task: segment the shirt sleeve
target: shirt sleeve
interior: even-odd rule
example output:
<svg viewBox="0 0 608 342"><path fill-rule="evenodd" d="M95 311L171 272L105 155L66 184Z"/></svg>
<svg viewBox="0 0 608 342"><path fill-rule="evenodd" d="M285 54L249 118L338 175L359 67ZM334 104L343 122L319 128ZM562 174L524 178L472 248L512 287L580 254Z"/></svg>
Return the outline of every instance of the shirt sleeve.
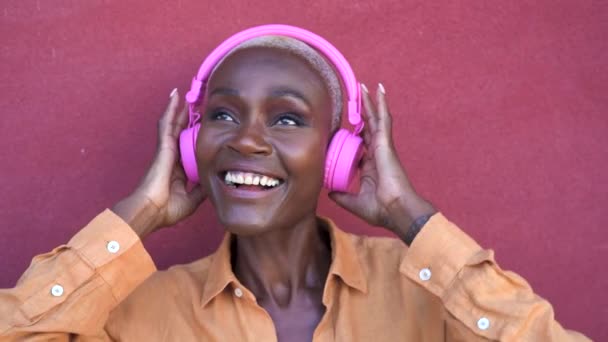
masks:
<svg viewBox="0 0 608 342"><path fill-rule="evenodd" d="M492 250L484 250L472 239L455 225L446 219L441 213L437 213L427 223L414 240L401 263L400 272L441 299L446 310L446 341L484 341L488 340L509 341L591 341L581 334L564 329L554 318L553 308L548 302L534 293L530 286L523 278L512 272L502 270L495 262Z"/></svg>
<svg viewBox="0 0 608 342"><path fill-rule="evenodd" d="M30 266L12 289L0 289L0 341L85 340L106 341L111 340L103 328L110 312L114 308L141 283L157 269L137 235L122 219L109 210L105 210L73 237L68 244L57 247L48 253L35 256Z"/></svg>

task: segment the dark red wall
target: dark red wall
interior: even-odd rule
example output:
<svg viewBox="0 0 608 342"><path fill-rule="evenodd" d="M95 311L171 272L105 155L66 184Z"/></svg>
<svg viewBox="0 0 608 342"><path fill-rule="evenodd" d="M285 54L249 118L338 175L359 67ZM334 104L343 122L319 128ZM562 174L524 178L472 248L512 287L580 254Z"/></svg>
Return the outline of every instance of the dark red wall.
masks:
<svg viewBox="0 0 608 342"><path fill-rule="evenodd" d="M258 1L27 0L0 3L0 114L0 287L12 287L33 256L66 241L92 217L130 192L146 169L154 151L156 122L175 86L183 92L205 55L224 38L249 26L266 23L288 23L311 29L333 42L350 61L359 78L370 86L380 81L386 85L395 120L395 132L400 154L416 187L480 243L496 250L500 264L523 275L540 295L554 303L557 320L598 340L608 340L607 320L608 200L608 55L608 9L604 1L444 1ZM177 227L153 235L145 243L160 267L187 262L211 253L222 235L210 206L204 205L195 216ZM368 227L324 198L319 212L331 215L348 230L359 233L384 234L380 229Z"/></svg>

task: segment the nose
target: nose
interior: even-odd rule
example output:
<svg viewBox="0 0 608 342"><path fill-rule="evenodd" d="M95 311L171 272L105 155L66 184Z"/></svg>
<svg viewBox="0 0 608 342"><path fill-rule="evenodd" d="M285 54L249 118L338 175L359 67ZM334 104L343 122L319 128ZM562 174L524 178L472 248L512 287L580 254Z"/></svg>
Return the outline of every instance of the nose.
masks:
<svg viewBox="0 0 608 342"><path fill-rule="evenodd" d="M254 122L249 123L242 123L234 136L229 140L227 145L230 149L235 151L242 155L270 155L272 152L272 145L267 140L265 129L261 124Z"/></svg>

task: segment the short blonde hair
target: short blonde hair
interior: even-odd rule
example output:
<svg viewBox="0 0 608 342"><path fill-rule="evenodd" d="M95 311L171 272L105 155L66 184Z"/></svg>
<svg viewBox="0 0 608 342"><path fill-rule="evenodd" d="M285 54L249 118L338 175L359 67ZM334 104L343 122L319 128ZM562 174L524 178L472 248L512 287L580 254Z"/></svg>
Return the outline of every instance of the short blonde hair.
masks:
<svg viewBox="0 0 608 342"><path fill-rule="evenodd" d="M324 82L332 100L332 115L331 128L332 132L339 128L341 123L341 116L343 105L342 91L340 82L335 71L328 61L317 51L309 45L297 39L284 36L270 35L266 35L250 39L238 45L225 55L215 66L211 72L209 78L210 79L218 68L224 61L228 57L238 51L250 48L261 47L275 48L285 50L305 60L314 70L318 72Z"/></svg>

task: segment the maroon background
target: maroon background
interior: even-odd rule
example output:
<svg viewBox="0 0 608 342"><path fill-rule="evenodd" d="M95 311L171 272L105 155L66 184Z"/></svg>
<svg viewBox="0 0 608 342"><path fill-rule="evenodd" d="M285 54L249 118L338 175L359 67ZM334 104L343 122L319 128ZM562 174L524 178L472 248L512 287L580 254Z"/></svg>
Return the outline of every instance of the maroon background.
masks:
<svg viewBox="0 0 608 342"><path fill-rule="evenodd" d="M66 241L101 210L129 193L145 170L154 152L156 122L173 87L179 86L182 94L205 55L224 38L249 26L266 23L288 23L311 29L333 42L350 61L359 78L370 86L381 80L386 86L394 118L399 152L415 185L427 198L483 245L495 249L502 268L515 270L555 306L557 320L598 340L608 340L607 321L608 314L606 261L608 257L608 187L606 176L608 169L607 59L608 9L603 1L539 1L531 2L447 1L265 1L182 1L39 0L1 2L0 121L0 287L12 287L34 256ZM221 235L212 208L206 204L188 221L150 237L145 244L160 267L192 261L213 251ZM381 229L369 227L327 200L324 193L320 212L333 216L346 230L368 234L387 234Z"/></svg>

